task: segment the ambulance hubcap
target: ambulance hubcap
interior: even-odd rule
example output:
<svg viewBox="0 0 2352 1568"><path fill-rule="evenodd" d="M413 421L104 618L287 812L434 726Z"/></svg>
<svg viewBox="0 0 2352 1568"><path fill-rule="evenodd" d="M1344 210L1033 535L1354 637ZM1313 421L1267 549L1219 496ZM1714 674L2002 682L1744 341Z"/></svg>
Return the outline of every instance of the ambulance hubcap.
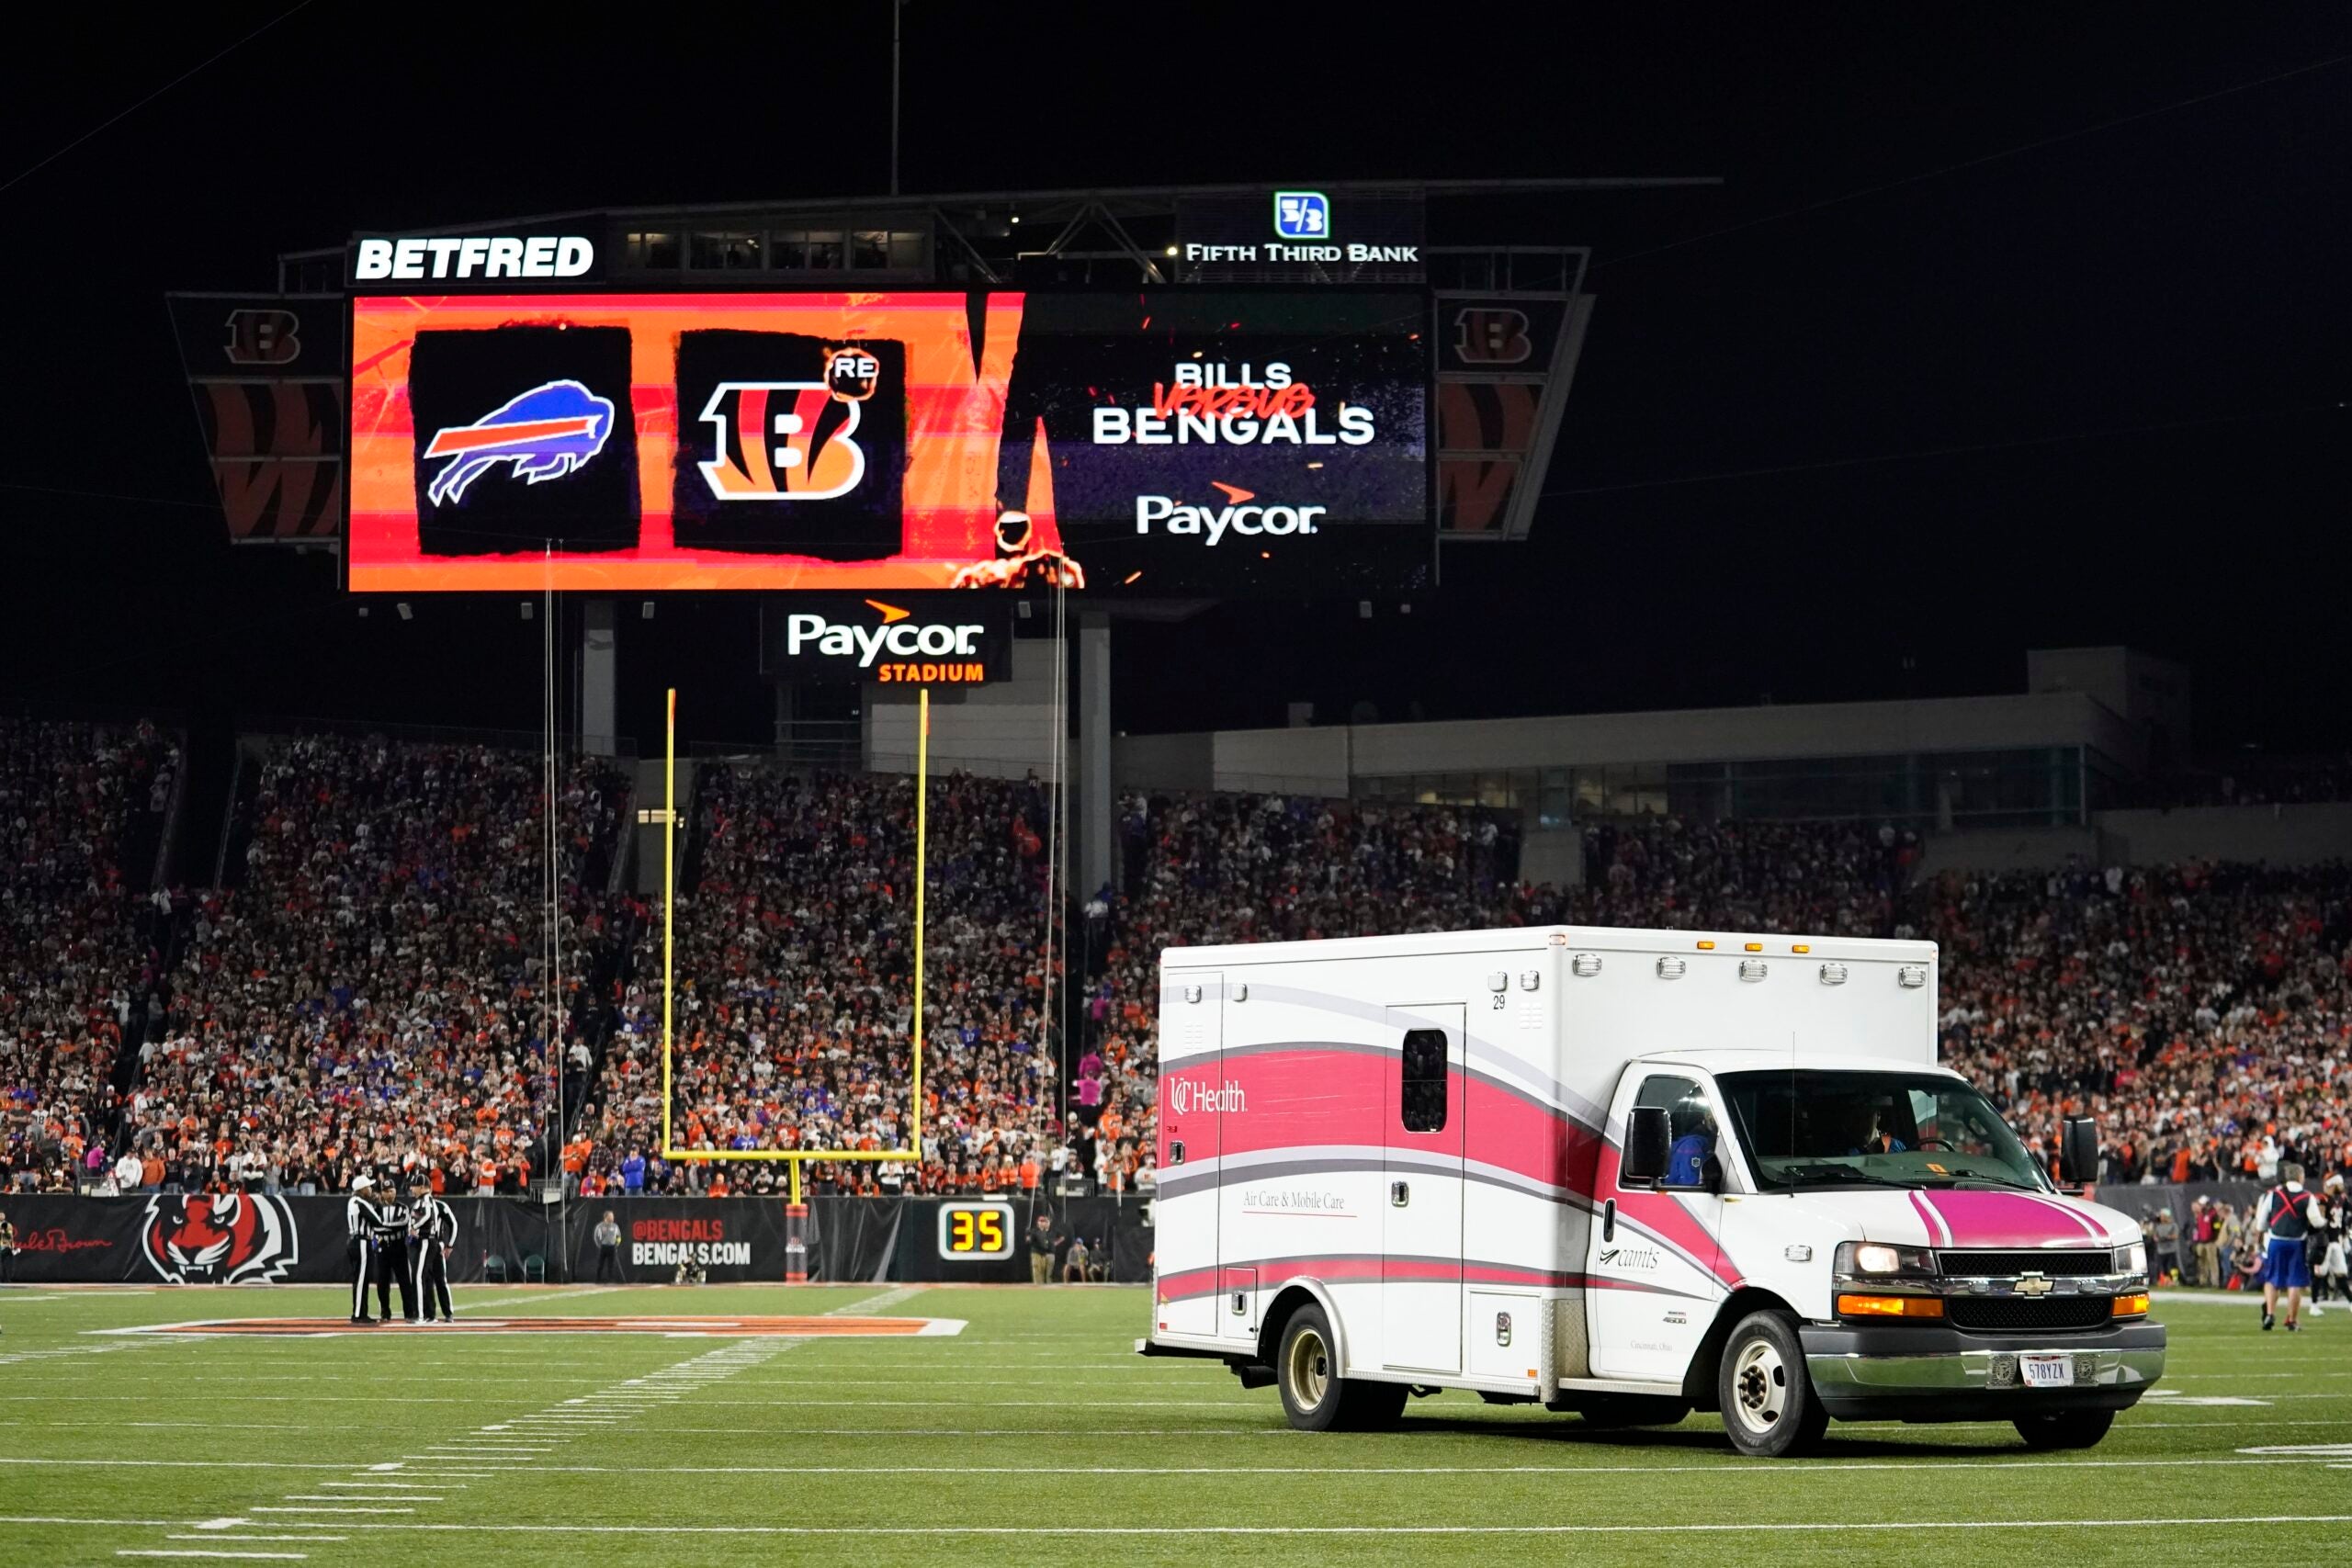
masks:
<svg viewBox="0 0 2352 1568"><path fill-rule="evenodd" d="M1742 1347L1735 1366L1733 1382L1737 1416L1747 1430L1759 1433L1772 1429L1785 1412L1788 1397L1788 1381L1784 1363L1773 1344L1759 1338Z"/></svg>
<svg viewBox="0 0 2352 1568"><path fill-rule="evenodd" d="M1304 1412L1318 1408L1328 1391L1330 1375L1328 1348L1321 1336L1310 1328L1296 1334L1292 1342L1287 1370L1291 1391L1299 1408Z"/></svg>

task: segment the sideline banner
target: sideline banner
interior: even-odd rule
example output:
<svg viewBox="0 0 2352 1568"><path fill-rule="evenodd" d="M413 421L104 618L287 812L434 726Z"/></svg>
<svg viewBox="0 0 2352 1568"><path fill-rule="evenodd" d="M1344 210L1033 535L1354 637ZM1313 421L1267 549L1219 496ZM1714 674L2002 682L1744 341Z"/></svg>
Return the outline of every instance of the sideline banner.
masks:
<svg viewBox="0 0 2352 1568"><path fill-rule="evenodd" d="M12 1283L333 1284L349 1281L345 1197L160 1193L115 1198L34 1195L0 1197L18 1240L6 1277ZM458 1224L448 1270L455 1283L594 1281L600 1260L594 1228L608 1211L622 1232L615 1260L628 1283L668 1284L690 1263L710 1282L783 1281L786 1266L786 1206L779 1199L611 1199L554 1206L529 1200L458 1197L447 1200ZM1031 1279L1029 1240L1041 1210L1057 1244L1051 1276L1058 1280L1076 1239L1121 1282L1148 1280L1151 1256L1150 1201L1135 1198L878 1199L835 1196L809 1200L810 1278L844 1282L1014 1282Z"/></svg>

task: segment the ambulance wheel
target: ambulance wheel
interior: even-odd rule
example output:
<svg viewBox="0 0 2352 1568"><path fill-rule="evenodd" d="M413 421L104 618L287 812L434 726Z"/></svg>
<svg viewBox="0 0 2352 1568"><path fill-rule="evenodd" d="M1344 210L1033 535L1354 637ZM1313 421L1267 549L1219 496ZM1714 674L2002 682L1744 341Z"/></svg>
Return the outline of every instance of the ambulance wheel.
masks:
<svg viewBox="0 0 2352 1568"><path fill-rule="evenodd" d="M1751 1314L1735 1327L1726 1344L1718 1375L1718 1392L1724 1427L1739 1452L1757 1457L1783 1457L1806 1451L1817 1443L1827 1425L1827 1413L1812 1387L1793 1320L1783 1313L1767 1311Z"/></svg>
<svg viewBox="0 0 2352 1568"><path fill-rule="evenodd" d="M1295 1429L1313 1431L1331 1430L1349 1424L1351 1383L1340 1376L1334 1338L1323 1310L1311 1303L1297 1309L1285 1324L1276 1359L1276 1381L1289 1423Z"/></svg>
<svg viewBox="0 0 2352 1568"><path fill-rule="evenodd" d="M2078 1450L2093 1448L2104 1438L2113 1423L2114 1412L2106 1410L2086 1410L2019 1417L2013 1424L2030 1449L2041 1450Z"/></svg>

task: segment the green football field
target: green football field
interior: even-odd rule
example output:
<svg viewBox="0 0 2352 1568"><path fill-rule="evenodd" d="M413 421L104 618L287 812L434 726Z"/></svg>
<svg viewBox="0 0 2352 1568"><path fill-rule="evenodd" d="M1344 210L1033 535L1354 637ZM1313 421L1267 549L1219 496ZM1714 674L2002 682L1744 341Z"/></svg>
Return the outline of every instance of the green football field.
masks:
<svg viewBox="0 0 2352 1568"><path fill-rule="evenodd" d="M2271 1564L2344 1562L2352 1552L2352 1314L2332 1313L2297 1336L2258 1333L2251 1306L2166 1299L2174 1357L2165 1384L2088 1453L2029 1456L2007 1427L1834 1426L1821 1456L1782 1462L1735 1459L1713 1417L1633 1436L1454 1393L1413 1403L1399 1431L1307 1436L1287 1430L1272 1390L1246 1393L1215 1363L1143 1360L1129 1353L1147 1303L1136 1289L475 1288L458 1292L460 1318L866 1314L964 1319L955 1336L868 1337L359 1331L322 1337L121 1336L92 1331L201 1319L325 1316L346 1310L335 1288L0 1292L0 1563L49 1565L171 1560L681 1568L719 1561L923 1565L1258 1562L1476 1562L1531 1547L1555 1561L1743 1564L1811 1560L2143 1564L2181 1552Z"/></svg>

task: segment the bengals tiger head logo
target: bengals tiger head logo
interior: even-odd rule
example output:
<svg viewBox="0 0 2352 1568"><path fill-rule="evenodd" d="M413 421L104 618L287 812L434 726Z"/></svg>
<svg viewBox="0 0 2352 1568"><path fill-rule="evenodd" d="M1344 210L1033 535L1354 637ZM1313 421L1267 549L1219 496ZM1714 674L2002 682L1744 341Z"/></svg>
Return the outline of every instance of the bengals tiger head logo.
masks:
<svg viewBox="0 0 2352 1568"><path fill-rule="evenodd" d="M149 1267L165 1282L227 1284L286 1279L299 1260L299 1236L290 1208L284 1199L243 1193L157 1196L149 1204L141 1236L141 1251Z"/></svg>

